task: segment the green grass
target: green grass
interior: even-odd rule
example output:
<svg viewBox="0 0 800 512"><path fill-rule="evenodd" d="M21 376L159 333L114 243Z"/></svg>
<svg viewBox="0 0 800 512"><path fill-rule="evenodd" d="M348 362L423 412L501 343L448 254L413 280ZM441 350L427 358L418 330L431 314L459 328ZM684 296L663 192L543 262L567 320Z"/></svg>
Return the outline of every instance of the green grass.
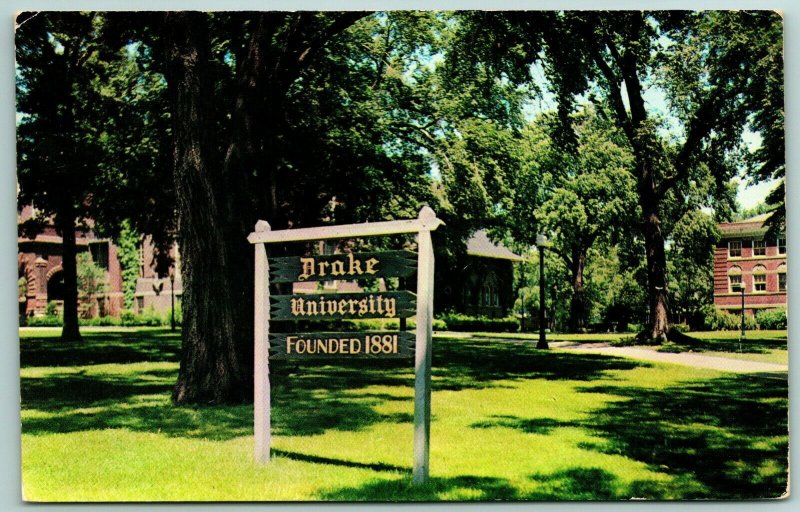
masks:
<svg viewBox="0 0 800 512"><path fill-rule="evenodd" d="M547 334L547 341L553 343L606 343L652 350L662 350L672 352L696 352L711 356L750 361L788 365L787 330L757 330L747 332L744 339L740 344L738 331L687 332L687 334L698 341L691 344L680 345L670 344L662 348L650 345L635 345L632 333L595 333L577 334L561 333ZM539 334L523 333L487 333L447 333L460 338L497 339L535 341L539 339Z"/></svg>
<svg viewBox="0 0 800 512"><path fill-rule="evenodd" d="M434 341L430 484L411 487L413 396L413 362L386 360L327 364L285 362L273 365L273 460L261 468L253 463L252 406L174 407L168 398L177 373L178 338L163 330L86 330L84 343L61 344L53 332L36 329L21 332L22 473L25 498L32 501L285 500L578 500L778 497L787 486L787 381L593 355L535 350L532 346L492 340L437 337Z"/></svg>

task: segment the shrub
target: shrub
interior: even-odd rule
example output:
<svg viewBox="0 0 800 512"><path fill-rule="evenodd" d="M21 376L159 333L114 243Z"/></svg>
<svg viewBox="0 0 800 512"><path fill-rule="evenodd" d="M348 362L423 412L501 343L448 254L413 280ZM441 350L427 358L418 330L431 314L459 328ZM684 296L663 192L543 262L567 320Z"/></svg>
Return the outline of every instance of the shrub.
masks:
<svg viewBox="0 0 800 512"><path fill-rule="evenodd" d="M35 316L27 318L27 326L32 327L58 327L62 326L62 317L55 315L46 315L44 316Z"/></svg>
<svg viewBox="0 0 800 512"><path fill-rule="evenodd" d="M80 325L87 326L117 326L121 325L121 319L116 317L110 316L100 316L102 317L97 317L85 319L79 319Z"/></svg>
<svg viewBox="0 0 800 512"><path fill-rule="evenodd" d="M482 316L475 317L458 313L445 313L440 318L446 325L447 329L453 331L475 331L498 332L515 332L519 330L519 320L513 317L499 318L490 318Z"/></svg>
<svg viewBox="0 0 800 512"><path fill-rule="evenodd" d="M760 311L756 316L756 320L760 328L765 329L787 329L787 311L783 308L777 308L775 309L771 309Z"/></svg>
<svg viewBox="0 0 800 512"><path fill-rule="evenodd" d="M741 327L741 316L731 314L725 311L718 309L713 305L706 305L701 308L701 313L703 316L703 328L706 330L739 330ZM756 318L745 314L745 330L754 330L758 328Z"/></svg>
<svg viewBox="0 0 800 512"><path fill-rule="evenodd" d="M677 323L670 326L676 331L681 333L685 333L690 331L690 328L688 324L684 323Z"/></svg>

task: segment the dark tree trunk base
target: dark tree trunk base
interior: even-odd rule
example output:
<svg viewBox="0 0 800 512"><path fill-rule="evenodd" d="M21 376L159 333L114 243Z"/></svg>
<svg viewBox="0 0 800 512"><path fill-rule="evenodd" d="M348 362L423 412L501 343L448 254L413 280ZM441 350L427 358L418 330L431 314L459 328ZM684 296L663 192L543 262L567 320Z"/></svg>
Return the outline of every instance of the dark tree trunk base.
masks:
<svg viewBox="0 0 800 512"><path fill-rule="evenodd" d="M667 342L669 342L681 345L699 345L701 341L679 331L674 328L670 328L666 334L654 338L649 330L642 331L634 337L637 344L650 345L662 345Z"/></svg>

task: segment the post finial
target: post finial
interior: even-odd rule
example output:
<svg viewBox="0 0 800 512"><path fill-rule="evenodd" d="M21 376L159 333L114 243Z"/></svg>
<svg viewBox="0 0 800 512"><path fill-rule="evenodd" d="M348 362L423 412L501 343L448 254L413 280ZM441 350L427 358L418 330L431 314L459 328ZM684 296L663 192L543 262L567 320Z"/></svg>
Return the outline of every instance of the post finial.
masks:
<svg viewBox="0 0 800 512"><path fill-rule="evenodd" d="M266 232L271 231L271 227L267 221L265 220L258 220L255 225L255 232Z"/></svg>
<svg viewBox="0 0 800 512"><path fill-rule="evenodd" d="M445 223L442 220L437 218L435 213L433 209L428 205L424 205L419 211L418 218L426 228L430 230L434 230Z"/></svg>

